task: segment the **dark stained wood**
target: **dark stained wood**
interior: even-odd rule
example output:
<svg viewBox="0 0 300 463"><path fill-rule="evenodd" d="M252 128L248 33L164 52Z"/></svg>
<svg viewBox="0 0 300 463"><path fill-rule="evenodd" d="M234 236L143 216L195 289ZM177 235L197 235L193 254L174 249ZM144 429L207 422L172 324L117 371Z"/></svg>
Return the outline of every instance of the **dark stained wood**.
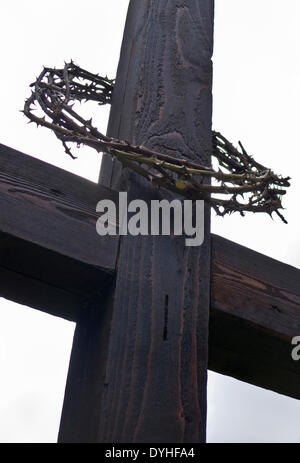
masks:
<svg viewBox="0 0 300 463"><path fill-rule="evenodd" d="M166 428L164 414L160 415L162 397L167 411L180 400L183 412L182 423L199 399L189 383L189 378L199 379L198 369L204 365L202 355L205 350L205 333L198 328L198 306L194 299L201 289L197 283L199 269L192 268L195 262L199 265L199 254L191 249L184 249L181 239L164 237L160 240L128 238L122 243L120 259L122 264L117 281L121 295L115 298L113 274L117 252L117 236L95 255L85 243L86 235L98 246L98 235L94 234L96 216L94 212L95 205L100 198L110 198L116 201L116 193L6 147L0 144L0 186L1 190L0 251L0 295L13 300L77 322L66 395L64 410L60 439L74 441L99 441L99 418L109 422L109 416L101 417L101 411L118 415L113 425L124 427L121 440L129 441L132 423L155 420ZM300 399L300 363L291 359L291 337L300 335L300 270L294 268L220 237L212 235L212 267L209 345L209 369ZM177 433L178 414L175 410L168 433ZM114 385L117 399L103 400L101 409L101 398L109 394L110 384ZM76 236L81 246L79 255L70 240L64 237ZM149 429L158 440L159 425ZM181 320L176 319L175 309L180 311ZM147 401L153 404L154 419ZM199 348L194 337L201 336ZM113 333L119 341L113 345ZM127 407L123 412L123 395ZM151 258L145 257L149 249ZM194 418L191 425L196 427Z"/></svg>
<svg viewBox="0 0 300 463"><path fill-rule="evenodd" d="M78 332L88 325L91 338L95 326L95 343L99 337L99 331L104 330L100 342L107 336L105 328L110 322L106 301L105 290L111 281L116 258L118 237L101 247L98 255L85 245L86 235L96 247L104 242L94 232L96 216L94 211L95 203L102 197L116 199L115 192L111 191L4 146L0 144L0 186L1 190L0 251L0 294L4 297L74 321L80 316ZM212 293L211 302L209 367L214 370L299 399L299 363L291 360L291 338L300 334L300 270L274 260L217 236L212 236ZM170 331L169 323L170 307L173 299L182 297L181 289L173 291L169 269L156 280L157 271L155 254L151 249L152 263L140 259L143 244L139 243L139 248L132 251L127 246L127 272L137 278L145 273L145 285L154 281L157 288L166 288L165 297L161 302L160 329L162 339L167 341ZM168 246L167 258L175 269L180 266L181 250L178 237L177 255L164 237L164 246ZM91 297L94 302L96 291L102 303L103 314L88 308L87 302ZM80 248L78 253L73 240L66 240L65 236L77 237ZM135 314L127 323L145 323ZM101 318L101 328L94 322L95 312ZM133 293L130 300L135 300L139 295ZM134 248L138 241L132 237ZM124 282L124 294L128 292ZM97 355L92 351L89 358ZM150 327L151 323L149 314L148 322ZM150 313L149 306L143 301ZM164 264L157 263L164 269Z"/></svg>
<svg viewBox="0 0 300 463"><path fill-rule="evenodd" d="M109 338L112 310L112 299L114 282L111 282L112 290L110 291L95 293L84 303L79 314L74 335L75 342L73 344L71 357L69 366L68 379L65 392L65 398L58 441L64 441L64 434L69 436L68 441L79 442L87 441L94 442L97 440L97 433L99 426L99 414L100 396L103 385L106 387L105 378L105 371L106 361L109 344ZM84 422L84 428L81 428L81 436L78 438L78 431ZM67 399L72 397L72 401ZM80 409L80 415L77 414ZM76 378L75 382L72 378Z"/></svg>
<svg viewBox="0 0 300 463"><path fill-rule="evenodd" d="M117 200L117 193L113 191L0 144L0 295L20 303L72 320L76 319L78 310L82 305L82 301L94 291L99 290L99 284L103 289L111 280L115 269L119 237L100 237L96 232L96 221L99 215L96 211L96 205L100 199Z"/></svg>
<svg viewBox="0 0 300 463"><path fill-rule="evenodd" d="M300 395L300 362L291 359L292 346L291 337L300 335L300 270L275 260L218 236L212 236L212 276L209 355L209 368L213 370L262 387L299 399Z"/></svg>
<svg viewBox="0 0 300 463"><path fill-rule="evenodd" d="M147 442L164 443L196 442L205 441L207 356L210 274L209 209L206 209L205 243L199 248L185 248L183 237L138 237L126 236L121 239L116 286L106 309L108 348L104 356L99 344L99 326L84 317L75 335L59 437L60 442ZM210 164L211 142L211 65L213 22L213 0L182 0L171 2L164 0L147 1L132 0L129 7L108 131L109 135L140 143L166 153L178 153L182 156ZM125 173L117 163L105 158L100 181L107 186L128 191L129 199L138 198L147 200L164 197L166 193L157 191L136 176ZM85 402L86 391L90 391L93 400ZM82 351L89 352L84 359Z"/></svg>
<svg viewBox="0 0 300 463"><path fill-rule="evenodd" d="M206 208L205 241L201 248L186 248L182 237L115 237L99 238L95 229L96 219L95 206L102 197L117 202L117 193L109 188L129 191L129 198L160 199L167 194L153 189L139 178L121 169L120 164L106 156L102 167L101 182L110 188L99 186L4 146L0 144L0 295L16 301L77 322L67 383L59 436L59 442L191 443L205 440L207 362L210 369L295 398L300 399L300 363L291 359L291 338L300 335L300 271L217 236L209 236L210 209ZM211 148L211 68L213 13L213 0L178 0L172 3L165 0L131 0L127 21L108 131L109 135L140 143L162 152L181 155L209 165ZM209 357L207 352L209 319Z"/></svg>

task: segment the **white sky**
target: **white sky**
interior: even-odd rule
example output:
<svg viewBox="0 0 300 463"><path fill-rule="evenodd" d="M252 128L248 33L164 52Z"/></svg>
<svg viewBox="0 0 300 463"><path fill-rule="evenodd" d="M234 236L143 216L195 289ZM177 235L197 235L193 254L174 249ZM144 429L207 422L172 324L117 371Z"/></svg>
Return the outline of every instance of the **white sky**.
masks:
<svg viewBox="0 0 300 463"><path fill-rule="evenodd" d="M292 176L292 186L285 200L287 225L263 215L233 216L223 219L213 217L213 232L300 268L298 205L300 182L299 146L297 142L300 100L300 4L299 0L216 0L214 68L214 103L213 126L233 142L242 141L246 149L264 164L283 174ZM84 4L77 0L53 1L46 3L35 0L2 2L0 35L2 72L0 91L1 110L0 115L1 133L0 142L97 182L100 161L99 156L89 149L81 149L77 160L73 161L65 155L57 139L45 129L38 129L28 124L19 111L29 93L29 85L44 65L59 67L72 58L75 62L89 70L115 77L128 0L85 0ZM31 309L18 306L2 299L0 305L0 442L56 442L74 325ZM300 402L210 372L208 392L208 442L300 442ZM104 131L108 112L104 109L97 118L99 128Z"/></svg>

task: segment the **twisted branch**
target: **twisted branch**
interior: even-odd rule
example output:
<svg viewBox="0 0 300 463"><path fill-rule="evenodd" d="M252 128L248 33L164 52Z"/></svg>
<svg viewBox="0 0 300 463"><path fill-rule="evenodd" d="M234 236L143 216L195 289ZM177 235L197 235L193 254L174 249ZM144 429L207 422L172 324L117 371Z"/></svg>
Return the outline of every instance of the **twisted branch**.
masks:
<svg viewBox="0 0 300 463"><path fill-rule="evenodd" d="M114 81L86 71L71 62L65 65L63 69L44 68L37 79L31 86L33 90L31 95L25 102L23 113L33 122L51 129L61 141L67 154L74 158L69 143L90 146L98 152L104 152L116 157L127 167L137 172L158 187L163 187L188 198L206 200L220 217L238 211L242 216L246 211L256 212L275 213L286 223L285 219L279 211L282 207L281 197L287 192L284 188L289 186L289 177L283 178L257 162L247 152L239 142L239 149L235 148L224 136L217 132L213 132L212 143L212 154L219 164L216 170L186 159L182 159L154 151L144 146L135 146L126 141L110 138L99 132L92 122L83 118L73 109L75 101L94 101L101 105L111 104ZM35 104L40 111L40 115L33 114Z"/></svg>

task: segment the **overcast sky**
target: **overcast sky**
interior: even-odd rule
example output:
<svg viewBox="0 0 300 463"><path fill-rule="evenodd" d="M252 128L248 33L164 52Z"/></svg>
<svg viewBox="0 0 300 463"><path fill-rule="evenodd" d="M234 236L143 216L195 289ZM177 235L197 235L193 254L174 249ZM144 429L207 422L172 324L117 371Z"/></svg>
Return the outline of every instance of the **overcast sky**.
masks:
<svg viewBox="0 0 300 463"><path fill-rule="evenodd" d="M300 191L300 170L298 134L300 99L300 1L293 0L216 0L214 63L214 93L213 126L233 142L242 141L245 147L256 159L279 173L292 176L292 185L285 201L287 225L263 215L233 216L223 219L212 217L213 232L299 268L300 260L298 201ZM99 155L87 148L79 150L79 159L73 161L65 155L57 139L45 129L38 129L28 124L19 111L29 93L29 86L44 65L60 67L71 58L82 67L111 77L115 77L128 0L87 0L83 3L76 0L41 2L37 0L11 0L2 3L0 36L2 72L0 90L1 109L0 114L1 131L0 142L97 182L100 163ZM56 442L74 326L72 323L0 299L0 442ZM210 373L208 388L208 442L300 442L300 402L220 375ZM99 128L105 132L108 110L100 110L97 120Z"/></svg>

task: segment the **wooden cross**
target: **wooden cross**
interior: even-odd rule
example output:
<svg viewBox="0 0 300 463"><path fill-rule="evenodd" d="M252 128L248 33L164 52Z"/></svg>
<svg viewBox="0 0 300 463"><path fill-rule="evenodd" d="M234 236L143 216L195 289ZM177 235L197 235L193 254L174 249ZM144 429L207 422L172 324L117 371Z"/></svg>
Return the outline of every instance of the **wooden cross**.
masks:
<svg viewBox="0 0 300 463"><path fill-rule="evenodd" d="M291 359L291 338L300 334L300 271L220 237L210 234L210 210L205 210L205 241L201 247L186 247L182 236L97 236L95 205L103 198L117 202L118 190L126 189L130 198L152 199L162 197L160 193L133 174L129 177L108 155L104 156L99 185L0 145L0 206L1 210L0 229L0 295L9 299L76 322L76 327L59 434L59 442L192 443L205 441L207 368L295 398L300 398L299 364ZM136 143L142 143L161 152L176 153L209 165L211 149L211 61L213 38L213 0L143 1L131 0L128 13L108 130L109 135Z"/></svg>

